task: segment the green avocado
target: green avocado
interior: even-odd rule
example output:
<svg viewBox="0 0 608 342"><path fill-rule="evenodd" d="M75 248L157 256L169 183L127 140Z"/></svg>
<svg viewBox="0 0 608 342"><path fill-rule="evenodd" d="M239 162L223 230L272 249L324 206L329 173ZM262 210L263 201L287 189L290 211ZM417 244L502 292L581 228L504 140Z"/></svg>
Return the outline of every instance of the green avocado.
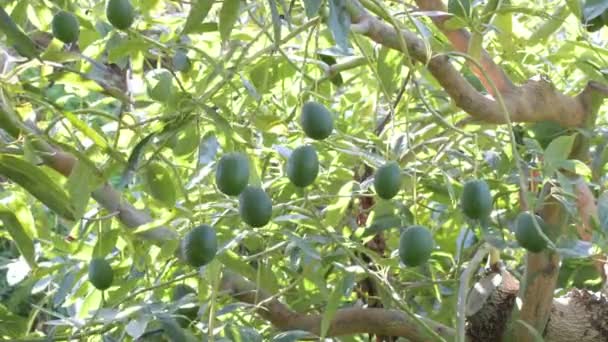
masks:
<svg viewBox="0 0 608 342"><path fill-rule="evenodd" d="M201 225L188 232L181 242L181 250L184 258L188 264L194 267L200 267L205 265L212 261L217 253L218 245L216 234L214 229L208 225Z"/></svg>
<svg viewBox="0 0 608 342"><path fill-rule="evenodd" d="M108 0L106 11L106 16L109 22L116 28L122 30L126 30L133 24L135 16L135 11L132 5L129 0Z"/></svg>
<svg viewBox="0 0 608 342"><path fill-rule="evenodd" d="M424 263L429 259L434 246L434 240L432 234L426 227L415 225L408 228L401 234L399 246L399 256L401 261L407 266L413 267L418 266Z"/></svg>
<svg viewBox="0 0 608 342"><path fill-rule="evenodd" d="M112 284L113 280L113 271L109 262L102 258L95 258L91 260L89 265L88 274L89 280L95 288L101 290L105 290L109 288Z"/></svg>
<svg viewBox="0 0 608 342"><path fill-rule="evenodd" d="M286 171L288 178L291 182L293 184L298 187L305 187L313 183L317 176L319 171L319 162L316 150L313 146L309 145L301 146L293 150L287 162Z"/></svg>
<svg viewBox="0 0 608 342"><path fill-rule="evenodd" d="M253 227L261 227L265 225L269 222L272 215L272 203L270 198L265 191L258 187L248 186L241 192L239 199L239 212L241 217L244 222Z"/></svg>
<svg viewBox="0 0 608 342"><path fill-rule="evenodd" d="M393 161L386 164L382 166L376 171L374 179L374 185L376 192L379 197L387 200L392 198L399 192L401 185L401 171L399 165Z"/></svg>
<svg viewBox="0 0 608 342"><path fill-rule="evenodd" d="M51 24L53 36L63 42L67 44L75 42L78 40L80 31L79 23L76 17L71 13L65 11L61 11L56 13L52 20Z"/></svg>
<svg viewBox="0 0 608 342"><path fill-rule="evenodd" d="M311 138L317 140L322 140L328 137L333 132L333 119L331 114L327 108L320 103L309 101L304 104L302 108L302 115L301 113L300 123L306 135Z"/></svg>
<svg viewBox="0 0 608 342"><path fill-rule="evenodd" d="M222 156L217 165L215 176L216 184L220 191L225 194L231 196L235 196L240 194L244 190L248 183L249 179L249 162L247 156L241 153L228 153Z"/></svg>
<svg viewBox="0 0 608 342"><path fill-rule="evenodd" d="M492 209L493 201L488 184L483 180L472 180L465 183L461 198L461 209L466 216L471 219L482 219L487 217L491 213Z"/></svg>
<svg viewBox="0 0 608 342"><path fill-rule="evenodd" d="M538 253L545 249L547 246L547 242L538 232L534 223L534 218L529 212L522 212L516 217L515 233L515 237L520 246L531 252ZM547 230L547 226L540 216L535 215L535 219L542 231L546 234Z"/></svg>

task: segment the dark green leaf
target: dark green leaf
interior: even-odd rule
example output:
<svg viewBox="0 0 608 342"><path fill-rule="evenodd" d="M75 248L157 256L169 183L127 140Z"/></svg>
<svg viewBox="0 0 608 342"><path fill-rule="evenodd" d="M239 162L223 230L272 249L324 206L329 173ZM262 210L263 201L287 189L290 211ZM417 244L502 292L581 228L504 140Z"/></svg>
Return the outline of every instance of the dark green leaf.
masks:
<svg viewBox="0 0 608 342"><path fill-rule="evenodd" d="M34 243L32 239L27 233L13 212L4 207L0 207L0 219L2 222L4 227L9 233L21 254L30 266L32 268L36 267Z"/></svg>
<svg viewBox="0 0 608 342"><path fill-rule="evenodd" d="M322 0L304 0L304 5L307 17L310 18L316 16L320 9L322 4Z"/></svg>
<svg viewBox="0 0 608 342"><path fill-rule="evenodd" d="M74 166L66 184L66 186L75 214L76 218L81 218L84 213L89 201L92 192L101 184L101 180L97 178L93 172L89 168L87 164L77 161Z"/></svg>
<svg viewBox="0 0 608 342"><path fill-rule="evenodd" d="M321 323L321 340L325 337L341 301L342 297L346 295L345 293L346 289L350 288L353 281L352 277L345 276L342 280L338 282L328 299L323 316Z"/></svg>
<svg viewBox="0 0 608 342"><path fill-rule="evenodd" d="M0 7L0 32L3 32L7 36L9 44L12 44L19 53L23 56L29 58L35 58L39 56L38 50L36 46L32 40L18 27L10 16L6 12L4 8Z"/></svg>
<svg viewBox="0 0 608 342"><path fill-rule="evenodd" d="M22 187L53 211L62 216L71 220L75 220L75 211L69 198L66 193L41 170L35 165L29 163L19 158L9 155L0 155L0 174L6 177Z"/></svg>
<svg viewBox="0 0 608 342"><path fill-rule="evenodd" d="M232 30L238 19L240 12L240 0L225 0L220 11L219 16L219 26L220 36L223 41L229 41Z"/></svg>
<svg viewBox="0 0 608 342"><path fill-rule="evenodd" d="M348 35L349 35L351 22L350 15L346 7L346 0L329 0L330 10L328 21L328 26L337 45L341 48L343 52L348 52L349 48Z"/></svg>
<svg viewBox="0 0 608 342"><path fill-rule="evenodd" d="M191 33L203 22L210 10L214 2L215 1L209 0L196 0L191 6L187 19L182 32L183 34L187 34Z"/></svg>

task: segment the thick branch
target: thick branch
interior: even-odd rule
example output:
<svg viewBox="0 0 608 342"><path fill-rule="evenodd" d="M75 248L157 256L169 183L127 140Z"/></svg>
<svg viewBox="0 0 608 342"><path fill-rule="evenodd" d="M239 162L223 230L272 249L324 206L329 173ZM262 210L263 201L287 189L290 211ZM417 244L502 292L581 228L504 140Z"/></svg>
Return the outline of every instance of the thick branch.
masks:
<svg viewBox="0 0 608 342"><path fill-rule="evenodd" d="M430 17L437 27L441 30L451 43L456 50L461 52L466 53L468 49L470 38L469 32L464 29L450 30L446 27L445 22L452 17L449 15L440 15ZM499 92L514 89L514 85L504 72L491 58L487 51L483 50L482 53L480 63L483 69L488 76L491 82L493 82ZM418 7L424 11L432 11L447 12L442 0L416 0ZM471 69L480 80L486 89L490 94L495 95L491 84L482 72L474 65L470 65Z"/></svg>
<svg viewBox="0 0 608 342"><path fill-rule="evenodd" d="M425 334L424 330L404 313L397 310L367 308L350 308L337 310L328 331L328 336L342 336L363 333L369 333L379 335L396 336L405 337L412 341L429 341L429 336ZM258 306L257 313L262 317L270 322L278 329L283 331L294 330L304 330L316 335L320 334L321 323L323 316L319 314L301 314L293 311L277 299L261 290L257 290L255 285L244 278L234 273L225 271L222 281L221 288L237 300ZM454 330L432 321L424 319L427 324L439 335L449 340L453 338Z"/></svg>
<svg viewBox="0 0 608 342"><path fill-rule="evenodd" d="M151 222L152 218L147 212L137 209L129 203L122 200L120 193L107 183L104 183L101 187L92 192L91 196L103 207L110 212L119 214L116 217L127 227L133 229L147 223ZM68 178L77 162L77 158L70 154L62 151L58 148L45 143L37 139L37 147L43 150L41 156L46 165ZM5 130L10 134L17 138L19 134L35 133L29 128L18 120L16 114L9 108L0 103L0 123L11 123L10 130ZM162 243L178 238L177 234L172 228L161 226L139 233L142 238L158 243ZM1 129L6 126L0 126Z"/></svg>
<svg viewBox="0 0 608 342"><path fill-rule="evenodd" d="M550 313L545 330L539 332L546 342L595 342L608 340L608 299L603 295L582 290L572 290L567 295L553 299L550 304ZM519 284L508 271L500 271L487 275L477 283L472 291L477 293L477 297L483 296L486 300L481 304L481 308L471 314L468 318L469 323L467 331L469 341L474 342L499 341L509 314L515 306ZM520 341L513 338L506 338L505 341ZM516 321L515 325L522 325Z"/></svg>
<svg viewBox="0 0 608 342"><path fill-rule="evenodd" d="M546 250L540 253L526 253L526 267L524 277L518 296L522 302L521 307L515 313L515 318L520 319L529 324L542 334L550 317L553 301L553 293L555 288L560 267L560 255L550 250ZM550 228L548 234L551 239L560 235L563 230L566 211L558 201L551 196L543 206L540 215ZM514 336L519 341L534 341L534 337L528 328L522 324L512 323ZM545 185L549 189L550 185Z"/></svg>
<svg viewBox="0 0 608 342"><path fill-rule="evenodd" d="M494 99L481 95L451 64L446 55L430 55L423 41L413 33L407 30L396 31L393 27L374 17L355 0L350 0L349 6L353 31L367 36L379 44L401 51L405 52L400 43L401 38L405 41L408 54L414 59L425 64L428 69L454 101L456 105L476 119L486 123L502 124L507 122L505 114L498 102ZM523 85L501 93L512 122L525 122L554 121L565 127L578 127L584 124L589 112L589 108L584 102L582 96L570 97L558 92L551 83L545 80L531 80Z"/></svg>

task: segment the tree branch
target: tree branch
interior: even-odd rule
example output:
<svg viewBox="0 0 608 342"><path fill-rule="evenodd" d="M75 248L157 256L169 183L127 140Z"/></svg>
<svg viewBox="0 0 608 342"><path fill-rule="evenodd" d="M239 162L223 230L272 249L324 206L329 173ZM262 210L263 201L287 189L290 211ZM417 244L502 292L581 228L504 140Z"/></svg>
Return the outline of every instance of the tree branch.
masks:
<svg viewBox="0 0 608 342"><path fill-rule="evenodd" d="M483 73L477 66L470 64L471 69L475 75L479 78L485 88L490 94L495 96L492 85L485 76L484 72L494 84L499 92L515 89L515 86L502 69L491 58L487 51L483 50L481 56L480 63L483 69ZM446 27L445 22L453 16L448 15L435 15L430 17L433 22L445 35L457 51L467 53L470 40L470 34L466 29L450 30ZM416 0L419 9L424 11L447 12L446 8L442 0Z"/></svg>
<svg viewBox="0 0 608 342"><path fill-rule="evenodd" d="M129 203L122 200L120 193L107 183L104 183L101 187L92 192L91 196L103 207L110 212L118 212L118 218L127 228L134 229L153 220L147 212L137 209ZM48 166L68 178L77 162L77 158L70 154L39 139L36 139L36 147L42 150L40 155L46 166ZM0 104L0 123L11 123L10 128L7 132L16 138L21 134L36 134L33 130L18 120L17 115L9 108L4 104ZM172 228L161 226L143 232L139 234L142 238L161 244L167 241L177 239L178 235Z"/></svg>
<svg viewBox="0 0 608 342"><path fill-rule="evenodd" d="M521 307L516 306L512 320L513 330L508 333L518 341L535 341L534 337L526 325L515 323L518 318L532 326L538 333L543 334L550 316L553 303L553 295L560 269L560 255L550 249L539 253L527 252L526 257L526 265L524 277L518 296L522 302ZM552 240L563 232L566 212L561 203L550 196L543 205L540 215L550 228L548 234ZM544 192L549 194L551 185L547 184Z"/></svg>
<svg viewBox="0 0 608 342"><path fill-rule="evenodd" d="M342 336L363 333L405 337L412 341L428 341L429 337L420 326L408 317L406 313L396 310L369 308L346 308L337 311L331 323L327 336ZM267 293L261 290L257 290L255 284L236 274L225 270L221 284L221 289L226 292L235 299L245 303L257 305L256 312L263 318L269 321L278 329L283 331L296 330L306 331L319 336L323 314L301 314L293 311L277 299L272 297ZM453 329L427 319L420 317L439 335L449 340L453 339L454 335Z"/></svg>
<svg viewBox="0 0 608 342"><path fill-rule="evenodd" d="M351 17L352 31L365 35L379 44L407 53L412 58L425 64L427 68L453 100L455 104L476 119L486 123L503 124L507 122L505 114L497 101L481 94L453 67L446 55L433 55L427 48L424 41L408 30L397 31L391 26L373 16L356 0L350 0L348 7ZM584 124L587 118L589 107L580 95L576 97L567 96L557 91L551 82L542 80L531 80L521 86L508 89L501 93L512 122L525 122L554 121L565 127L578 127ZM401 45L401 39L405 40L407 51ZM599 93L602 99L607 95L604 93Z"/></svg>

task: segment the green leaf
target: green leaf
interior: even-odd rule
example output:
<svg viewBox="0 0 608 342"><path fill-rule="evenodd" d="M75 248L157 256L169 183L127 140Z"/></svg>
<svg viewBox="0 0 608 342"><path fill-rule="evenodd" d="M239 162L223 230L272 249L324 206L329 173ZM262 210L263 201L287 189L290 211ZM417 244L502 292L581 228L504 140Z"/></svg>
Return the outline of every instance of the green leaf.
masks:
<svg viewBox="0 0 608 342"><path fill-rule="evenodd" d="M5 207L0 207L0 219L3 223L4 228L8 231L11 237L15 243L20 253L28 263L32 269L36 267L35 254L35 250L33 241L12 211Z"/></svg>
<svg viewBox="0 0 608 342"><path fill-rule="evenodd" d="M335 226L338 224L345 214L351 199L352 193L356 182L352 181L349 181L341 187L338 193L338 200L328 206L326 210L325 221L327 225L332 227L339 228Z"/></svg>
<svg viewBox="0 0 608 342"><path fill-rule="evenodd" d="M117 240L121 230L115 229L114 230L102 231L98 234L96 243L93 249L92 257L104 257L110 253L116 245ZM103 222L112 222L107 220ZM101 226L105 223L100 223Z"/></svg>
<svg viewBox="0 0 608 342"><path fill-rule="evenodd" d="M531 46L543 42L556 32L564 23L570 12L569 8L566 6L559 6L555 11L551 17L545 21L534 30L528 41Z"/></svg>
<svg viewBox="0 0 608 342"><path fill-rule="evenodd" d="M75 115L68 111L64 111L63 114L68 120L72 125L84 134L89 138L98 146L104 149L108 148L108 144L105 138L98 134L94 129L90 127L90 125L81 120Z"/></svg>
<svg viewBox="0 0 608 342"><path fill-rule="evenodd" d="M2 304L0 304L0 322L3 322L0 325L0 336L9 337L16 340L17 338L22 336L25 333L28 326L28 318L16 315L9 310Z"/></svg>
<svg viewBox="0 0 608 342"><path fill-rule="evenodd" d="M172 174L164 165L159 162L153 162L148 164L143 174L143 178L146 185L147 192L153 197L165 205L170 208L174 206L177 198L176 187Z"/></svg>
<svg viewBox="0 0 608 342"><path fill-rule="evenodd" d="M216 257L224 266L253 282L257 282L257 271L250 265L241 259L239 255L227 249L224 253L219 253ZM275 278L271 276L260 278L260 287L275 294L280 288Z"/></svg>
<svg viewBox="0 0 608 342"><path fill-rule="evenodd" d="M8 42L13 45L18 52L23 56L29 58L36 58L39 54L36 46L32 40L18 27L10 16L6 12L4 8L0 7L0 32L6 34Z"/></svg>
<svg viewBox="0 0 608 342"><path fill-rule="evenodd" d="M237 342L261 342L263 339L259 333L253 329L249 327L239 326L229 323L224 329L226 336L230 341Z"/></svg>
<svg viewBox="0 0 608 342"><path fill-rule="evenodd" d="M570 10L577 18L581 18L582 14L581 1L579 0L566 0L567 5Z"/></svg>
<svg viewBox="0 0 608 342"><path fill-rule="evenodd" d="M304 5L306 14L308 18L311 18L317 15L320 9L322 4L322 0L304 0Z"/></svg>
<svg viewBox="0 0 608 342"><path fill-rule="evenodd" d="M401 54L395 51L385 47L381 47L379 51L377 65L379 78L383 88L389 96L395 91L397 83L397 78L400 74L402 67Z"/></svg>
<svg viewBox="0 0 608 342"><path fill-rule="evenodd" d="M88 204L92 192L101 184L101 180L97 178L93 172L89 168L87 164L77 161L74 166L66 184L67 191L70 196L71 203L74 209L76 218L81 218L85 211Z"/></svg>
<svg viewBox="0 0 608 342"><path fill-rule="evenodd" d="M385 215L387 216L374 217L373 223L368 227L365 230L362 236L364 237L374 235L386 230L400 227L402 223L401 217L394 215Z"/></svg>
<svg viewBox="0 0 608 342"><path fill-rule="evenodd" d="M219 26L220 36L223 42L229 40L231 32L233 28L236 23L240 13L240 0L225 0L220 11L219 16Z"/></svg>
<svg viewBox="0 0 608 342"><path fill-rule="evenodd" d="M334 39L339 48L345 53L349 51L348 37L350 30L351 19L346 6L346 0L329 0L329 5L330 9L328 21L328 25Z"/></svg>
<svg viewBox="0 0 608 342"><path fill-rule="evenodd" d="M568 159L569 155L571 152L575 139L576 135L571 135L569 136L562 136L558 137L552 141L547 147L544 152L544 159L546 166L549 170L555 170L558 166L558 164Z"/></svg>
<svg viewBox="0 0 608 342"><path fill-rule="evenodd" d="M322 319L321 324L321 339L323 339L326 335L333 319L337 311L342 298L345 294L346 290L350 287L350 285L353 281L353 277L345 276L336 286L328 299Z"/></svg>
<svg viewBox="0 0 608 342"><path fill-rule="evenodd" d="M75 211L69 198L66 193L41 170L37 166L27 162L19 158L9 155L2 154L0 157L0 174L6 177L22 187L49 208L64 217L71 220L75 219Z"/></svg>
<svg viewBox="0 0 608 342"><path fill-rule="evenodd" d="M27 0L21 0L15 6L11 12L10 16L16 24L22 26L26 24L27 22L27 13L29 1Z"/></svg>
<svg viewBox="0 0 608 342"><path fill-rule="evenodd" d="M587 21L599 16L608 9L608 1L604 0L585 0L583 7L583 16Z"/></svg>
<svg viewBox="0 0 608 342"><path fill-rule="evenodd" d="M158 133L152 132L145 137L136 144L133 148L127 162L127 165L123 171L119 185L120 189L124 187L131 182L135 174L138 167L139 162L148 143L151 142L153 137Z"/></svg>
<svg viewBox="0 0 608 342"><path fill-rule="evenodd" d="M463 18L469 18L471 15L471 0L449 0L448 3L448 12L456 16Z"/></svg>
<svg viewBox="0 0 608 342"><path fill-rule="evenodd" d="M215 1L209 0L196 0L195 3L191 7L183 29L182 34L188 34L193 32L204 20L208 14L214 2Z"/></svg>

